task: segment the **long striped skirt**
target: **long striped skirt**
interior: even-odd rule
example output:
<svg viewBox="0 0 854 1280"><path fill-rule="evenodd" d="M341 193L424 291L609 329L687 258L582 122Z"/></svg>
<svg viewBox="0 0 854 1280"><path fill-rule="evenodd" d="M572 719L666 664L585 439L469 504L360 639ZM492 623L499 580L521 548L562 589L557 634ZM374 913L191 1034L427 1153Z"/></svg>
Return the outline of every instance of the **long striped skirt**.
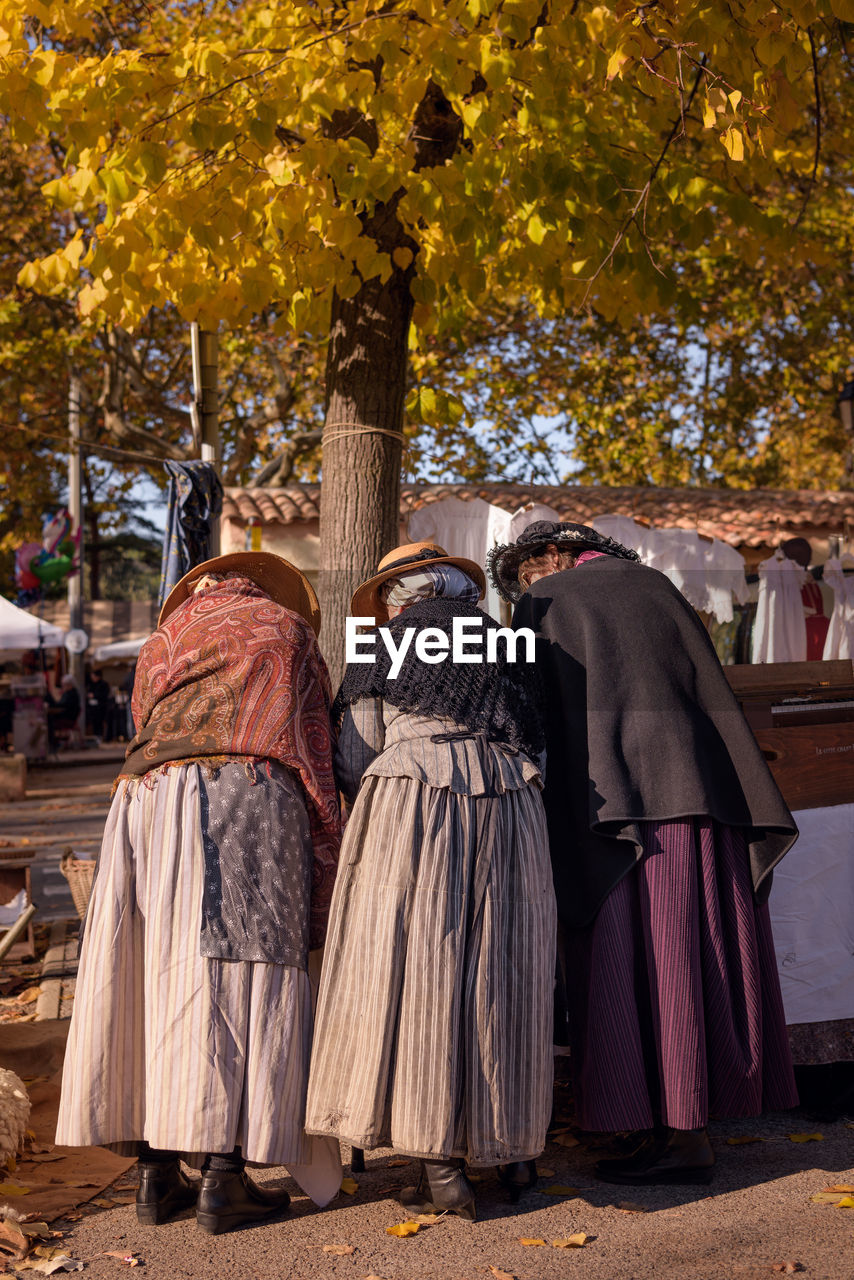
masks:
<svg viewBox="0 0 854 1280"><path fill-rule="evenodd" d="M199 806L198 766L189 764L121 784L112 803L86 923L64 1069L56 1141L65 1145L107 1145L132 1156L143 1139L155 1148L185 1153L230 1153L238 1145L248 1161L288 1166L295 1177L308 1169L309 1194L315 1195L318 1171L334 1196L341 1173L337 1150L305 1135L305 1100L313 1020L311 983L305 971L285 965L208 959L199 955L204 865Z"/></svg>
<svg viewBox="0 0 854 1280"><path fill-rule="evenodd" d="M798 1105L767 905L755 904L743 832L705 819L641 823L645 850L637 866L610 893L591 928L565 934L564 953L577 1110L582 1129L605 1131L646 1129L656 1120L679 1129L703 1127L710 1116L737 1118Z"/></svg>
<svg viewBox="0 0 854 1280"><path fill-rule="evenodd" d="M364 781L346 829L332 905L317 1014L306 1123L311 1132L343 1138L364 1149L385 1145L421 1158L463 1157L473 1165L492 1165L540 1153L551 1111L552 1061L552 998L555 946L555 908L544 813L539 790L530 785L493 797L469 797L403 777L369 777Z"/></svg>

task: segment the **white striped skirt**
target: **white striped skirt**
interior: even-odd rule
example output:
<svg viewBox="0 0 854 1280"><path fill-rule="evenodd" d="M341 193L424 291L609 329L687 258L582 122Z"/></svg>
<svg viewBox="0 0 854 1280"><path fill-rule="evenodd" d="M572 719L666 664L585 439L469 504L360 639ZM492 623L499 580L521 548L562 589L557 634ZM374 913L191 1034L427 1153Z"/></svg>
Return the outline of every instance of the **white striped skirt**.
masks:
<svg viewBox="0 0 854 1280"><path fill-rule="evenodd" d="M199 955L204 863L199 806L198 766L186 764L119 785L110 810L86 923L65 1062L56 1141L66 1146L105 1145L132 1155L142 1139L155 1148L185 1153L229 1153L238 1145L248 1161L288 1167L296 1178L305 1165L325 1168L324 1184L341 1180L338 1149L304 1133L305 1100L313 1021L310 977L298 968L268 963L214 960Z"/></svg>
<svg viewBox="0 0 854 1280"><path fill-rule="evenodd" d="M345 832L332 906L317 1013L306 1122L309 1132L337 1136L365 1149L388 1145L422 1159L463 1157L472 1165L488 1166L534 1156L542 1150L551 1110L553 993L556 915L544 811L539 790L531 784L491 797L461 795L408 777L366 777Z"/></svg>

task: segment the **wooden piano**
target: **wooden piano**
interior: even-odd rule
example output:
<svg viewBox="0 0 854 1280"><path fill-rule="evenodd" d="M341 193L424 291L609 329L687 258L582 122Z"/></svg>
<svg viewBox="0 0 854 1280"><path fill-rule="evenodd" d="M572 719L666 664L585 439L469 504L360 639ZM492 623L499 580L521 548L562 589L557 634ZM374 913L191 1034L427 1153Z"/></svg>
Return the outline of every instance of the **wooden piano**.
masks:
<svg viewBox="0 0 854 1280"><path fill-rule="evenodd" d="M726 666L724 670L787 803L792 810L812 809L854 802L854 663L850 660Z"/></svg>

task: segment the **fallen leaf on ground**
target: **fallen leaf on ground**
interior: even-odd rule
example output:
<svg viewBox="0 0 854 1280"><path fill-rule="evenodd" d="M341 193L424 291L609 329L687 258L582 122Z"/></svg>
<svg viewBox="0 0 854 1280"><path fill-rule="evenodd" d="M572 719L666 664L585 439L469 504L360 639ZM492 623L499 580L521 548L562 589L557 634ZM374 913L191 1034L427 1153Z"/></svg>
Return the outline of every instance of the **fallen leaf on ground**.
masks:
<svg viewBox="0 0 854 1280"><path fill-rule="evenodd" d="M340 1189L346 1194L353 1195L358 1191L359 1185L353 1178L345 1177L342 1181Z"/></svg>
<svg viewBox="0 0 854 1280"><path fill-rule="evenodd" d="M643 1205L629 1201L618 1202L616 1207L621 1211L628 1213L644 1213L648 1211L647 1207Z"/></svg>
<svg viewBox="0 0 854 1280"><path fill-rule="evenodd" d="M121 1251L106 1251L95 1256L104 1257L110 1257L115 1258L131 1266L136 1266L143 1265L143 1261L138 1253L129 1253Z"/></svg>
<svg viewBox="0 0 854 1280"><path fill-rule="evenodd" d="M743 1136L730 1137L726 1140L728 1145L743 1145L761 1142L765 1140L762 1137L750 1135L745 1135Z"/></svg>
<svg viewBox="0 0 854 1280"><path fill-rule="evenodd" d="M412 1235L416 1233L421 1229L419 1223L412 1221L407 1221L386 1228L386 1233L398 1237L404 1237Z"/></svg>
<svg viewBox="0 0 854 1280"><path fill-rule="evenodd" d="M426 1226L432 1225L442 1218L446 1216L446 1212L441 1214L412 1214L410 1220Z"/></svg>
<svg viewBox="0 0 854 1280"><path fill-rule="evenodd" d="M524 1246L544 1246L546 1242L541 1238L536 1238L520 1237L518 1242Z"/></svg>
<svg viewBox="0 0 854 1280"><path fill-rule="evenodd" d="M839 1193L850 1193L854 1194L854 1184L833 1184L825 1188L825 1191Z"/></svg>
<svg viewBox="0 0 854 1280"><path fill-rule="evenodd" d="M799 1262L786 1261L772 1264L772 1270L788 1274L805 1271L804 1265Z"/></svg>
<svg viewBox="0 0 854 1280"><path fill-rule="evenodd" d="M383 1278L372 1274L372 1275L365 1277L364 1276L364 1280L383 1280Z"/></svg>
<svg viewBox="0 0 854 1280"><path fill-rule="evenodd" d="M495 1278L495 1280L516 1280L516 1276L490 1265L489 1269Z"/></svg>
<svg viewBox="0 0 854 1280"><path fill-rule="evenodd" d="M41 1258L38 1262L28 1259L16 1266L16 1270L32 1270L42 1274L50 1275L58 1271L65 1271L70 1272L83 1270L83 1262L71 1258L66 1254L54 1252L54 1256Z"/></svg>
<svg viewBox="0 0 854 1280"><path fill-rule="evenodd" d="M854 1197L848 1195L840 1199L836 1207L854 1208Z"/></svg>
<svg viewBox="0 0 854 1280"><path fill-rule="evenodd" d="M548 1178L555 1176L555 1170L550 1168L538 1167L538 1176Z"/></svg>
<svg viewBox="0 0 854 1280"><path fill-rule="evenodd" d="M569 1148L579 1145L579 1140L570 1133L567 1132L554 1138L554 1141L559 1145Z"/></svg>
<svg viewBox="0 0 854 1280"><path fill-rule="evenodd" d="M20 1224L12 1219L5 1218L0 1223L0 1254L8 1254L18 1258L23 1258L29 1249L29 1242L26 1236L20 1229Z"/></svg>
<svg viewBox="0 0 854 1280"><path fill-rule="evenodd" d="M110 1199L102 1198L94 1198L89 1201L90 1204L103 1208L111 1208L116 1207L116 1202Z"/></svg>
<svg viewBox="0 0 854 1280"><path fill-rule="evenodd" d="M583 1247L586 1243L589 1237L584 1233L576 1233L569 1237L562 1239L552 1241L553 1247L566 1248L579 1247Z"/></svg>
<svg viewBox="0 0 854 1280"><path fill-rule="evenodd" d="M578 1194L579 1189L571 1186L559 1184L555 1184L540 1190L542 1194L553 1196L574 1196Z"/></svg>
<svg viewBox="0 0 854 1280"><path fill-rule="evenodd" d="M52 1232L45 1221L34 1221L18 1224L21 1232L28 1237L36 1237L42 1239L50 1239L62 1234Z"/></svg>
<svg viewBox="0 0 854 1280"><path fill-rule="evenodd" d="M337 1256L343 1256L352 1255L355 1251L355 1246L350 1245L332 1244L322 1245L323 1252Z"/></svg>
<svg viewBox="0 0 854 1280"><path fill-rule="evenodd" d="M21 1003L28 1004L37 1000L40 994L40 986L36 985L26 989L15 997Z"/></svg>
<svg viewBox="0 0 854 1280"><path fill-rule="evenodd" d="M130 1204L136 1202L136 1191L122 1192L117 1191L111 1193L111 1198L114 1204Z"/></svg>
<svg viewBox="0 0 854 1280"><path fill-rule="evenodd" d="M11 1182L0 1183L0 1196L12 1196L12 1197L29 1195L31 1192L31 1188L22 1186Z"/></svg>
<svg viewBox="0 0 854 1280"><path fill-rule="evenodd" d="M815 1141L824 1141L823 1133L794 1133L787 1136L790 1141L798 1143L803 1143Z"/></svg>
<svg viewBox="0 0 854 1280"><path fill-rule="evenodd" d="M408 1166L411 1163L409 1159L396 1158L388 1161L386 1167L391 1168L395 1168Z"/></svg>

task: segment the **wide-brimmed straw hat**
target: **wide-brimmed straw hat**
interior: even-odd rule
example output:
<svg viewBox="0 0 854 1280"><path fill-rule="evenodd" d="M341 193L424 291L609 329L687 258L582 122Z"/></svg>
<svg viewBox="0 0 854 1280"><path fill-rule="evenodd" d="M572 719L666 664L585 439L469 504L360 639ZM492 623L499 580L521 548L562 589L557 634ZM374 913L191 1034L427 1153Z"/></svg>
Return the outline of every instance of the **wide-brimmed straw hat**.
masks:
<svg viewBox="0 0 854 1280"><path fill-rule="evenodd" d="M358 587L351 600L351 616L372 616L380 622L388 619L387 607L380 597L380 590L384 583L408 570L445 565L455 566L471 577L479 589L482 599L486 589L486 579L483 569L473 561L462 557L449 555L440 545L428 540L399 546L390 552L381 560L376 574Z"/></svg>
<svg viewBox="0 0 854 1280"><path fill-rule="evenodd" d="M570 522L537 521L528 526L514 543L497 546L491 549L487 557L487 566L492 583L504 599L514 603L520 599L523 589L518 580L519 570L524 561L541 554L550 546L563 550L581 551L587 549L599 551L612 556L633 561L641 559L637 553L589 526Z"/></svg>
<svg viewBox="0 0 854 1280"><path fill-rule="evenodd" d="M299 569L284 558L270 552L246 551L226 554L208 560L196 566L181 578L166 598L160 612L158 626L162 625L178 606L191 596L193 584L206 574L237 572L254 582L275 602L300 615L309 623L316 634L320 632L321 614L316 595L309 581Z"/></svg>

